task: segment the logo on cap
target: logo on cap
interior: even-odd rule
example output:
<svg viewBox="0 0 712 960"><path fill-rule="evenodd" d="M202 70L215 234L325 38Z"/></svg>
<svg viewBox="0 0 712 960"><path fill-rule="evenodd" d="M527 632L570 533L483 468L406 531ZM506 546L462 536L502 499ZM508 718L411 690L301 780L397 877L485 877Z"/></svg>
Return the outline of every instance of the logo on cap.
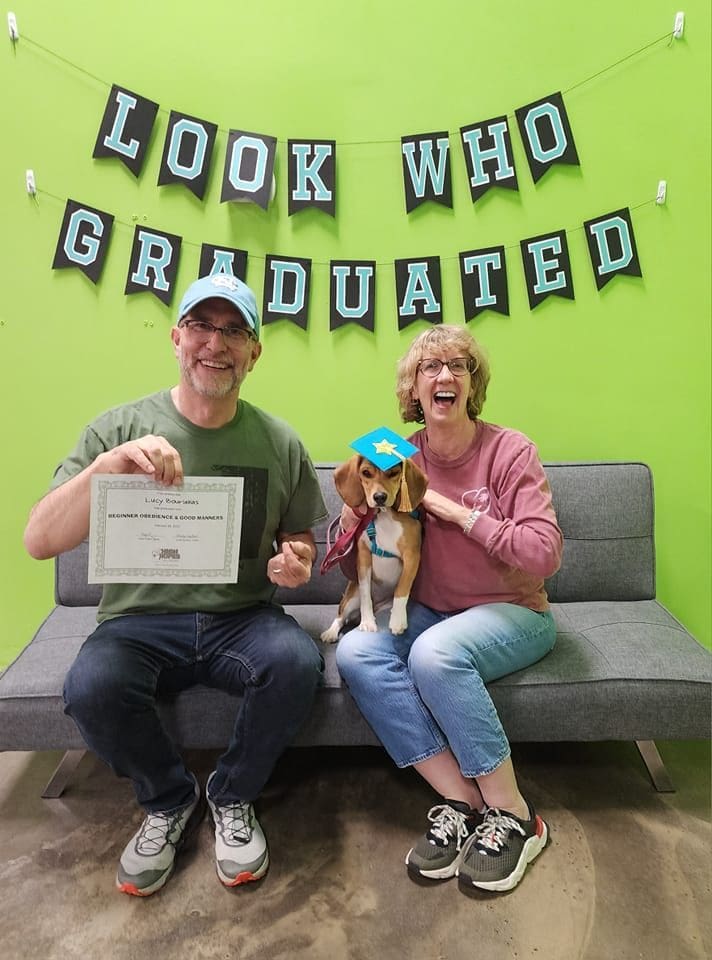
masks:
<svg viewBox="0 0 712 960"><path fill-rule="evenodd" d="M237 280L232 276L224 274L220 275L214 275L210 278L210 282L217 287L222 287L228 289L233 292L238 289L238 285Z"/></svg>

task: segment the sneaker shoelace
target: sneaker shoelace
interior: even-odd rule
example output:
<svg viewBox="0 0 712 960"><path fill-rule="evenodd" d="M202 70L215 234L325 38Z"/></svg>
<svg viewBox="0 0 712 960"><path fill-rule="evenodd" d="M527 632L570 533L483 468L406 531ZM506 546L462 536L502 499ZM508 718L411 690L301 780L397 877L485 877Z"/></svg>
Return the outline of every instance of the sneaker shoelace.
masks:
<svg viewBox="0 0 712 960"><path fill-rule="evenodd" d="M477 847L485 848L484 852L499 853L505 844L509 834L514 830L525 836L525 831L519 822L513 816L501 813L497 808L490 808L483 823L475 830L475 843Z"/></svg>
<svg viewBox="0 0 712 960"><path fill-rule="evenodd" d="M249 842L252 835L250 820L250 803L235 803L225 806L217 807L221 823L222 833L226 842L235 845L241 845Z"/></svg>
<svg viewBox="0 0 712 960"><path fill-rule="evenodd" d="M158 812L149 815L145 818L136 841L135 849L138 854L145 856L151 856L159 853L168 844L173 844L171 833L181 814L174 814Z"/></svg>
<svg viewBox="0 0 712 960"><path fill-rule="evenodd" d="M445 845L454 839L456 843L456 849L460 850L463 841L469 837L471 832L467 827L467 815L446 804L432 807L428 812L428 818L432 824L428 831L429 837L434 837L441 845Z"/></svg>

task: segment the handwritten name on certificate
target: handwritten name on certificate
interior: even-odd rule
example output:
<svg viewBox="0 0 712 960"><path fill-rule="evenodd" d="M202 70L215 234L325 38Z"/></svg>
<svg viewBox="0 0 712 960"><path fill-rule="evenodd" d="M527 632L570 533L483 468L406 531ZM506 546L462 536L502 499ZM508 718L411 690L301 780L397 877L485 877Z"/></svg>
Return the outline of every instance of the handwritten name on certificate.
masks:
<svg viewBox="0 0 712 960"><path fill-rule="evenodd" d="M123 475L98 475L92 477L89 547L89 583L220 583L237 582L243 502L243 477L186 477L180 486L163 486L145 476Z"/></svg>

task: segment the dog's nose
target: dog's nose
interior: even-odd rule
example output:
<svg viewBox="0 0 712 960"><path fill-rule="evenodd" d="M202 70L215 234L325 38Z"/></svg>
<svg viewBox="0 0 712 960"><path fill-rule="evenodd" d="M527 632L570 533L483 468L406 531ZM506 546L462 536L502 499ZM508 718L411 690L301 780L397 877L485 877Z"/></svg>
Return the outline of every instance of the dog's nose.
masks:
<svg viewBox="0 0 712 960"><path fill-rule="evenodd" d="M373 498L374 502L377 506L382 506L386 503L387 497L386 493L381 491L374 494Z"/></svg>

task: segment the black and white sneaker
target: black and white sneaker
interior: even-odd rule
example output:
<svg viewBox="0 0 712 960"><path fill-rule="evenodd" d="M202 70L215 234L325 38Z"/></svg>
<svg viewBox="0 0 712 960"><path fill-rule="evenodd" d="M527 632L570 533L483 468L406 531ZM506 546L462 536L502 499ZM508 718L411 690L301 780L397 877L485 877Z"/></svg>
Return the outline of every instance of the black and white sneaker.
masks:
<svg viewBox="0 0 712 960"><path fill-rule="evenodd" d="M482 821L482 814L471 809L467 803L454 800L445 800L443 804L432 807L427 814L431 824L429 830L408 853L405 861L410 874L431 879L447 879L456 875L465 841L471 836Z"/></svg>
<svg viewBox="0 0 712 960"><path fill-rule="evenodd" d="M506 811L493 808L488 809L481 824L465 844L458 870L459 886L465 890L475 887L485 890L504 892L513 889L521 880L526 868L545 847L548 839L548 828L544 820L537 814L529 803L529 819L523 820Z"/></svg>

